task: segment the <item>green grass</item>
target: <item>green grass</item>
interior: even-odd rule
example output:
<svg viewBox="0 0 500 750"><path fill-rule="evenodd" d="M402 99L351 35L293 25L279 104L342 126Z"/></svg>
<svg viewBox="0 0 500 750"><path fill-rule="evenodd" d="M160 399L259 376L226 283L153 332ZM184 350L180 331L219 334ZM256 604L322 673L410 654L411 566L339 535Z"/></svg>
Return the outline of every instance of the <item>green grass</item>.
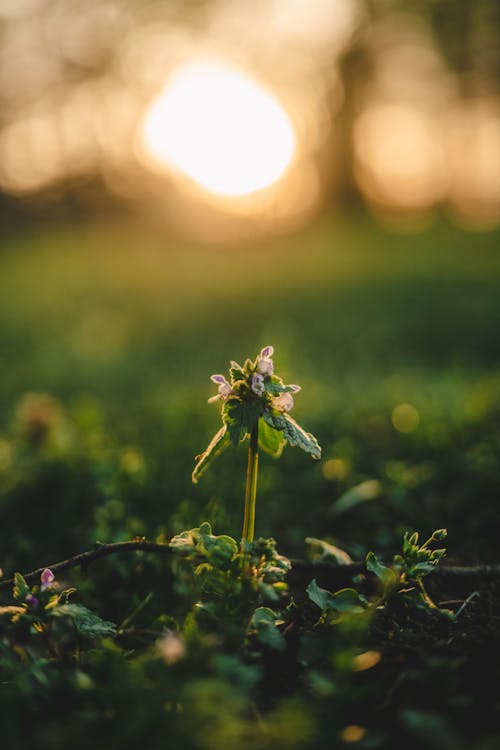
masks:
<svg viewBox="0 0 500 750"><path fill-rule="evenodd" d="M285 552L303 555L305 536L329 536L356 555L376 546L383 554L406 527L449 527L451 555L463 559L496 558L496 505L500 488L500 388L500 257L497 234L467 234L443 222L419 236L391 235L364 220L345 222L323 219L304 232L251 247L199 247L135 226L77 226L10 237L0 254L0 478L2 564L3 570L45 563L85 547L96 538L117 539L140 533L169 535L208 517L220 532L239 534L241 522L245 449L227 451L195 488L189 480L195 454L202 452L219 422L218 408L205 402L213 392L208 375L226 371L230 358L243 359L272 342L278 370L285 380L303 385L294 411L300 423L319 436L325 459L318 463L288 448L280 462L262 459L256 533L276 536ZM54 396L47 437L38 441L29 432L29 418L18 410L29 392ZM346 490L369 478L381 482L378 497L335 515L334 503ZM398 432L391 423L392 410L400 403L411 403L419 413L418 428L409 434ZM343 471L335 478L325 476L324 460L341 458ZM50 518L50 531L40 532L45 520Z"/></svg>

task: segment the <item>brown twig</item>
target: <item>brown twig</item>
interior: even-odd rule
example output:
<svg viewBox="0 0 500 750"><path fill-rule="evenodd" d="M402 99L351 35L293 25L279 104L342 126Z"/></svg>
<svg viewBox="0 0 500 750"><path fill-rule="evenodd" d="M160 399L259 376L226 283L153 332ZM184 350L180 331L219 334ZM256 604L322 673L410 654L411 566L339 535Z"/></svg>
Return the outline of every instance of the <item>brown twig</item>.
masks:
<svg viewBox="0 0 500 750"><path fill-rule="evenodd" d="M292 570L306 574L322 573L335 575L337 572L341 575L346 576L352 576L366 572L366 567L364 562L355 562L345 565L334 565L330 563L320 561L312 562L301 560L292 560ZM500 577L500 564L483 564L471 566L465 566L450 564L449 565L441 563L428 575L440 577L453 577L462 578L479 576L489 578ZM383 565L390 567L391 562L384 562Z"/></svg>
<svg viewBox="0 0 500 750"><path fill-rule="evenodd" d="M63 561L41 567L23 575L27 582L39 581L42 571L48 567L55 574L76 567L80 567L84 570L93 562L99 558L118 553L136 551L170 553L171 549L168 543L155 543L143 539L106 544L97 541L94 548L71 557ZM333 565L327 562L316 561L292 560L292 574L307 576L321 575L322 579L334 584L367 572L364 562L356 562L345 565ZM443 579L492 578L500 578L500 564L479 565L471 566L447 565L440 564L429 576ZM14 583L14 578L0 581L0 590L11 588Z"/></svg>
<svg viewBox="0 0 500 750"><path fill-rule="evenodd" d="M45 568L49 568L55 574L76 567L80 567L85 570L88 565L99 558L118 553L133 551L158 552L168 553L172 551L167 543L155 543L143 539L129 541L105 544L97 541L93 549L73 556L63 561L41 567L28 573L22 575L28 583L40 580L40 576ZM14 582L14 578L0 581L0 590L13 587Z"/></svg>

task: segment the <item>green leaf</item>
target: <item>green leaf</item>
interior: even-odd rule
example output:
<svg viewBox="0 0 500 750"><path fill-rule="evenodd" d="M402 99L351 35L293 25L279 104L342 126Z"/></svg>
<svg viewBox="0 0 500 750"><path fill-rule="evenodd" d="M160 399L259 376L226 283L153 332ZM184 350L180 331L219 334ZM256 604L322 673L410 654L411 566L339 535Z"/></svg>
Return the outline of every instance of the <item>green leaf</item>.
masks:
<svg viewBox="0 0 500 750"><path fill-rule="evenodd" d="M173 551L191 559L200 558L204 558L215 567L223 568L227 567L233 557L238 551L238 544L232 537L225 535L218 536L213 534L210 524L204 521L199 528L195 528L181 533L172 538L169 544Z"/></svg>
<svg viewBox="0 0 500 750"><path fill-rule="evenodd" d="M284 415L279 411L275 410L266 409L263 414L263 420L272 428L279 431L283 432L286 426L285 421Z"/></svg>
<svg viewBox="0 0 500 750"><path fill-rule="evenodd" d="M227 535L222 535L218 536L212 534L210 524L205 523L200 526L199 532L200 540L200 546L209 561L218 567L227 566L234 556L238 551L238 544L233 538Z"/></svg>
<svg viewBox="0 0 500 750"><path fill-rule="evenodd" d="M250 630L254 632L256 639L263 645L280 652L284 651L286 644L283 636L279 630L276 623L277 616L272 610L266 607L260 607L255 610L250 623Z"/></svg>
<svg viewBox="0 0 500 750"><path fill-rule="evenodd" d="M285 440L282 432L272 427L261 417L259 420L259 448L276 458L279 458L283 450L285 444Z"/></svg>
<svg viewBox="0 0 500 750"><path fill-rule="evenodd" d="M192 474L192 479L193 483L197 483L200 477L206 469L212 460L222 453L229 445L230 441L226 425L223 425L220 429L214 436L206 449L203 453L196 457L196 464Z"/></svg>
<svg viewBox="0 0 500 750"><path fill-rule="evenodd" d="M398 575L394 570L387 566L383 565L372 551L369 551L366 556L366 569L371 572L386 586L393 586L397 581Z"/></svg>
<svg viewBox="0 0 500 750"><path fill-rule="evenodd" d="M294 388L290 386L286 386L281 379L276 376L271 376L271 378L265 378L264 385L265 389L270 395L274 396L278 396L283 393L287 393L294 392Z"/></svg>
<svg viewBox="0 0 500 750"><path fill-rule="evenodd" d="M368 479L350 488L337 499L331 507L330 512L334 515L339 515L355 507L360 503L377 499L382 493L383 487L381 482L376 479Z"/></svg>
<svg viewBox="0 0 500 750"><path fill-rule="evenodd" d="M441 541L447 537L447 529L443 528L434 531L429 541Z"/></svg>
<svg viewBox="0 0 500 750"><path fill-rule="evenodd" d="M308 537L304 540L307 544L312 546L315 551L316 558L322 561L326 561L334 563L338 565L346 565L352 563L352 558L343 550L330 543L320 539ZM319 550L319 557L317 553Z"/></svg>
<svg viewBox="0 0 500 750"><path fill-rule="evenodd" d="M407 573L408 577L413 578L418 578L426 575L430 573L435 569L437 561L433 562L430 561L426 562L419 562L409 567Z"/></svg>
<svg viewBox="0 0 500 750"><path fill-rule="evenodd" d="M333 593L318 586L314 578L306 589L306 591L309 597L323 612L332 610L340 614L358 614L366 610L367 603L365 597L352 588L345 588Z"/></svg>
<svg viewBox="0 0 500 750"><path fill-rule="evenodd" d="M61 606L53 610L53 616L69 616L72 620L78 632L79 633L90 638L100 638L112 635L116 633L116 625L109 621L105 621L96 614L83 605L75 603L69 603Z"/></svg>
<svg viewBox="0 0 500 750"><path fill-rule="evenodd" d="M222 414L223 421L227 428L230 440L237 447L239 442L245 438L246 434L251 432L261 413L262 407L260 400L244 401L237 397L233 396L228 398L223 405Z"/></svg>
<svg viewBox="0 0 500 750"><path fill-rule="evenodd" d="M31 593L31 590L23 576L18 572L14 574L14 578L13 597L16 601L23 602L25 601L27 596Z"/></svg>
<svg viewBox="0 0 500 750"><path fill-rule="evenodd" d="M283 417L285 425L283 431L284 436L290 445L299 447L314 458L319 460L321 457L321 449L315 437L310 433L308 433L293 420L288 414L284 414Z"/></svg>
<svg viewBox="0 0 500 750"><path fill-rule="evenodd" d="M229 371L231 384L233 387L236 382L241 380L245 380L245 373L242 367L235 361L231 361L231 365Z"/></svg>
<svg viewBox="0 0 500 750"><path fill-rule="evenodd" d="M283 436L291 446L297 446L317 459L321 458L321 449L316 439L312 434L308 433L301 427L287 414L282 413L275 410L265 410L263 417L266 423L272 428L283 432Z"/></svg>
<svg viewBox="0 0 500 750"><path fill-rule="evenodd" d="M169 547L175 552L181 555L192 557L196 555L196 544L193 535L193 531L199 531L197 529L183 531L172 538L169 543Z"/></svg>

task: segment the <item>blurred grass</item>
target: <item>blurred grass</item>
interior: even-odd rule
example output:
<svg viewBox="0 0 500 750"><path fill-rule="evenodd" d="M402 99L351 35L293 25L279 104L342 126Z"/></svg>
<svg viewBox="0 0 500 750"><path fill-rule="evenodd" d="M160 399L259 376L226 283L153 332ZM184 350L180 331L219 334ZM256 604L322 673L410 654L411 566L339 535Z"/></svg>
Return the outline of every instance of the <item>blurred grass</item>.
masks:
<svg viewBox="0 0 500 750"><path fill-rule="evenodd" d="M499 233L468 234L443 222L419 235L391 235L365 220L338 223L326 218L300 234L246 247L198 247L138 226L77 226L10 237L0 254L0 562L5 571L46 563L86 547L97 538L113 540L140 533L169 535L208 517L219 530L239 535L246 450L230 451L218 460L196 488L189 482L194 455L203 450L219 423L218 408L205 402L213 390L208 375L226 371L229 361L255 355L264 344L274 344L276 370L288 381L302 384L294 411L299 422L317 435L324 448L324 460L317 463L289 448L279 463L263 458L257 513L257 534L277 536L283 551L303 555L305 536L328 536L357 556L374 547L383 554L395 549L402 528L450 527L450 555L464 559L496 559L499 528L496 509L500 488L500 272ZM348 511L335 513L335 503L348 489L373 479L371 500L362 497ZM411 404L418 413L416 428L406 434L395 429L390 416L399 404ZM53 400L26 398L27 393L50 394Z"/></svg>

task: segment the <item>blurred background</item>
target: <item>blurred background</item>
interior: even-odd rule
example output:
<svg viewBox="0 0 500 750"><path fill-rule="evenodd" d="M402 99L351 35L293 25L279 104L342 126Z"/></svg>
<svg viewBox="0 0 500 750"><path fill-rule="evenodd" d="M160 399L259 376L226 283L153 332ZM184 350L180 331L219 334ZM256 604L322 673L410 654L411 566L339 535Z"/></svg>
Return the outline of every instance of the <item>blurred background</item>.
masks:
<svg viewBox="0 0 500 750"><path fill-rule="evenodd" d="M278 537L282 551L303 556L305 536L329 538L358 558L370 548L391 555L403 529L449 527L451 558L474 561L496 559L500 481L500 252L500 5L494 0L421 0L417 5L395 0L116 0L3 0L0 6L0 216L0 565L5 572L49 563L99 540L112 541L142 534L167 537L208 518L220 533L240 534L245 449L225 453L194 488L189 481L193 463L219 425L218 407L205 402L214 392L208 376L272 343L278 374L303 386L293 411L300 424L317 435L324 450L320 463L289 448L279 462L263 458L256 532Z"/></svg>

